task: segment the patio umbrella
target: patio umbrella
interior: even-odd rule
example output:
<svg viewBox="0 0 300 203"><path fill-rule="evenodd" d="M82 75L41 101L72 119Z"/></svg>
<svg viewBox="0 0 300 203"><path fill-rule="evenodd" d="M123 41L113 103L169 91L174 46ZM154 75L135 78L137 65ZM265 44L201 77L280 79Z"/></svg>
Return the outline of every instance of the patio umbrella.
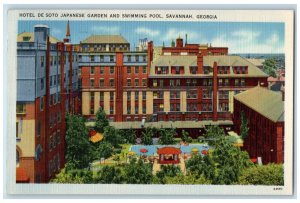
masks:
<svg viewBox="0 0 300 203"><path fill-rule="evenodd" d="M133 151L129 151L131 152L128 152L128 156L131 156L137 154Z"/></svg>
<svg viewBox="0 0 300 203"><path fill-rule="evenodd" d="M208 155L208 150L203 150L200 152L204 155Z"/></svg>
<svg viewBox="0 0 300 203"><path fill-rule="evenodd" d="M193 148L192 147L191 152L196 153L199 151L197 148Z"/></svg>
<svg viewBox="0 0 300 203"><path fill-rule="evenodd" d="M146 148L142 148L141 150L140 148L140 152L145 153L149 152L148 151Z"/></svg>

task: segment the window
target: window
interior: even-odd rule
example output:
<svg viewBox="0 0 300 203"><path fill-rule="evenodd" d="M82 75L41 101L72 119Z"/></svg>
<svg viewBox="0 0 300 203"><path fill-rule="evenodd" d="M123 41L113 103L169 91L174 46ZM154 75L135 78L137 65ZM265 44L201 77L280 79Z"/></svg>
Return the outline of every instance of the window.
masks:
<svg viewBox="0 0 300 203"><path fill-rule="evenodd" d="M94 74L95 68L94 67L90 67L90 74Z"/></svg>
<svg viewBox="0 0 300 203"><path fill-rule="evenodd" d="M42 111L44 108L44 97L40 97L40 110Z"/></svg>
<svg viewBox="0 0 300 203"><path fill-rule="evenodd" d="M93 102L94 102L95 94L96 93L92 92L90 94L90 101Z"/></svg>
<svg viewBox="0 0 300 203"><path fill-rule="evenodd" d="M223 85L223 79L218 79L218 85L221 86Z"/></svg>
<svg viewBox="0 0 300 203"><path fill-rule="evenodd" d="M142 94L142 100L146 100L146 91L143 91Z"/></svg>
<svg viewBox="0 0 300 203"><path fill-rule="evenodd" d="M157 87L157 80L155 78L153 81L153 87Z"/></svg>
<svg viewBox="0 0 300 203"><path fill-rule="evenodd" d="M204 66L203 69L204 74L209 74L210 72L210 67L206 66Z"/></svg>
<svg viewBox="0 0 300 203"><path fill-rule="evenodd" d="M164 82L161 78L160 83L160 87L163 87L164 86Z"/></svg>
<svg viewBox="0 0 300 203"><path fill-rule="evenodd" d="M127 68L127 74L131 74L131 67L129 65Z"/></svg>
<svg viewBox="0 0 300 203"><path fill-rule="evenodd" d="M94 79L90 79L90 86L93 87L94 87Z"/></svg>
<svg viewBox="0 0 300 203"><path fill-rule="evenodd" d="M104 67L102 65L100 68L100 74L104 74Z"/></svg>
<svg viewBox="0 0 300 203"><path fill-rule="evenodd" d="M224 85L227 86L229 85L229 79L225 79L225 81Z"/></svg>
<svg viewBox="0 0 300 203"><path fill-rule="evenodd" d="M127 79L127 86L131 86L131 79Z"/></svg>
<svg viewBox="0 0 300 203"><path fill-rule="evenodd" d="M43 67L44 67L45 58L46 57L42 56L40 58L40 66Z"/></svg>
<svg viewBox="0 0 300 203"><path fill-rule="evenodd" d="M50 76L50 88L52 85L52 76Z"/></svg>
<svg viewBox="0 0 300 203"><path fill-rule="evenodd" d="M142 79L142 86L147 86L147 80L146 79Z"/></svg>
<svg viewBox="0 0 300 203"><path fill-rule="evenodd" d="M110 79L110 87L113 87L114 85L114 79Z"/></svg>
<svg viewBox="0 0 300 203"><path fill-rule="evenodd" d="M100 62L104 62L104 56L102 55L100 55Z"/></svg>
<svg viewBox="0 0 300 203"><path fill-rule="evenodd" d="M129 106L131 105L127 106L127 114L131 114L131 106Z"/></svg>
<svg viewBox="0 0 300 203"><path fill-rule="evenodd" d="M93 56L95 55L91 55L90 57L90 61L93 62L94 62L95 57Z"/></svg>
<svg viewBox="0 0 300 203"><path fill-rule="evenodd" d="M235 79L235 86L239 86L240 84L240 83L239 79Z"/></svg>
<svg viewBox="0 0 300 203"><path fill-rule="evenodd" d="M241 79L241 86L245 86L245 79Z"/></svg>
<svg viewBox="0 0 300 203"><path fill-rule="evenodd" d="M176 79L176 86L180 86L180 79Z"/></svg>
<svg viewBox="0 0 300 203"><path fill-rule="evenodd" d="M143 62L146 62L147 60L147 58L144 54L143 56Z"/></svg>
<svg viewBox="0 0 300 203"><path fill-rule="evenodd" d="M135 83L134 81L135 85L135 86L139 86L139 79L135 79Z"/></svg>
<svg viewBox="0 0 300 203"><path fill-rule="evenodd" d="M44 88L44 78L41 78L41 90L45 89Z"/></svg>
<svg viewBox="0 0 300 203"><path fill-rule="evenodd" d="M142 109L142 114L146 114L146 105L144 103Z"/></svg>
<svg viewBox="0 0 300 203"><path fill-rule="evenodd" d="M127 101L130 101L131 99L131 92L129 90L127 93Z"/></svg>
<svg viewBox="0 0 300 203"><path fill-rule="evenodd" d="M135 61L138 62L139 60L139 56L137 54L135 57Z"/></svg>
<svg viewBox="0 0 300 203"><path fill-rule="evenodd" d="M199 67L193 66L191 67L190 68L190 73L193 74L197 74L198 68Z"/></svg>
<svg viewBox="0 0 300 203"><path fill-rule="evenodd" d="M110 62L114 62L114 56L112 54L110 57Z"/></svg>
<svg viewBox="0 0 300 203"><path fill-rule="evenodd" d="M139 72L139 67L137 66L135 66L135 74L138 74Z"/></svg>
<svg viewBox="0 0 300 203"><path fill-rule="evenodd" d="M104 79L100 79L99 84L100 87L103 87L104 85Z"/></svg>
<svg viewBox="0 0 300 203"><path fill-rule="evenodd" d="M173 99L179 99L180 97L180 91L171 91L170 94L170 98Z"/></svg>
<svg viewBox="0 0 300 203"><path fill-rule="evenodd" d="M138 99L139 95L139 92L135 92L135 100L138 101L139 97Z"/></svg>
<svg viewBox="0 0 300 203"><path fill-rule="evenodd" d="M131 62L131 56L129 55L127 55L127 61L130 62Z"/></svg>
<svg viewBox="0 0 300 203"><path fill-rule="evenodd" d="M114 101L114 92L110 92L110 101Z"/></svg>
<svg viewBox="0 0 300 203"><path fill-rule="evenodd" d="M104 101L104 92L100 92L100 102Z"/></svg>
<svg viewBox="0 0 300 203"><path fill-rule="evenodd" d="M197 104L195 103L188 103L187 106L187 110L190 111L197 111Z"/></svg>
<svg viewBox="0 0 300 203"><path fill-rule="evenodd" d="M164 111L164 104L160 104L159 107L159 111Z"/></svg>
<svg viewBox="0 0 300 203"><path fill-rule="evenodd" d="M50 64L52 67L53 63L53 56L50 56Z"/></svg>
<svg viewBox="0 0 300 203"><path fill-rule="evenodd" d="M110 74L114 74L114 67L112 65L110 68Z"/></svg>
<svg viewBox="0 0 300 203"><path fill-rule="evenodd" d="M170 85L171 87L175 86L174 80L172 78L170 81Z"/></svg>
<svg viewBox="0 0 300 203"><path fill-rule="evenodd" d="M178 103L171 103L170 106L170 111L180 111L180 104Z"/></svg>
<svg viewBox="0 0 300 203"><path fill-rule="evenodd" d="M146 74L147 72L147 67L145 66L143 66L143 74Z"/></svg>
<svg viewBox="0 0 300 203"><path fill-rule="evenodd" d="M25 114L26 112L26 104L17 104L16 109L16 113L19 114Z"/></svg>
<svg viewBox="0 0 300 203"><path fill-rule="evenodd" d="M197 91L187 91L187 98L190 99L197 99L198 96Z"/></svg>
<svg viewBox="0 0 300 203"><path fill-rule="evenodd" d="M135 109L135 114L138 114L138 106L136 104Z"/></svg>
<svg viewBox="0 0 300 203"><path fill-rule="evenodd" d="M211 99L212 97L212 92L209 90L203 90L203 96L202 94L203 99Z"/></svg>
<svg viewBox="0 0 300 203"><path fill-rule="evenodd" d="M90 111L90 115L93 115L94 113L94 105L91 105Z"/></svg>
<svg viewBox="0 0 300 203"><path fill-rule="evenodd" d="M112 104L110 106L110 114L113 114L114 112L114 108Z"/></svg>

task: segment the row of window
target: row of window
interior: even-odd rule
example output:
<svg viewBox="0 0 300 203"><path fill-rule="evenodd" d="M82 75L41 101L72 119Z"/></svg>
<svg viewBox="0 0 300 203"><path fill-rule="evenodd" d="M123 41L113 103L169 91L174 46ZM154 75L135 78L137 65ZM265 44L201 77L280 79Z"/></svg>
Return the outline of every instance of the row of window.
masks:
<svg viewBox="0 0 300 203"><path fill-rule="evenodd" d="M139 74L140 72L140 66L134 66L134 72L135 74ZM96 68L93 66L91 66L90 69L90 74L97 74L96 72ZM109 72L110 74L114 74L115 70L115 67L114 66L110 66L109 68ZM127 74L131 74L132 72L132 67L130 66L126 66L126 68ZM100 74L104 74L105 67L104 66L100 66L99 74L100 72ZM141 67L142 69L142 73L145 74L147 73L147 66L143 66Z"/></svg>
<svg viewBox="0 0 300 203"><path fill-rule="evenodd" d="M59 111L60 112L49 113L49 124L50 128L54 127L56 124L61 123L61 118L62 120L61 116L61 112Z"/></svg>
<svg viewBox="0 0 300 203"><path fill-rule="evenodd" d="M117 51L115 50L124 51L129 51L129 45L124 45L126 44L122 45L123 44L118 45L112 44L113 45L105 44L96 44L92 45L84 45L82 46L83 50L84 51L88 52L89 51Z"/></svg>
<svg viewBox="0 0 300 203"><path fill-rule="evenodd" d="M139 92L137 91L135 92L134 93L134 100L137 101L139 100ZM131 93L129 90L127 93L127 101L131 101ZM143 91L142 94L142 100L146 100L146 91Z"/></svg>
<svg viewBox="0 0 300 203"><path fill-rule="evenodd" d="M186 86L212 86L213 82L213 80L211 79L204 79L202 80L202 84L200 84L200 80L194 79L187 79L186 82ZM164 85L167 85L165 80L163 79L153 79L153 87L164 87ZM183 82L179 79L170 79L168 85L171 87L175 87L183 85L180 83ZM229 86L230 84L230 83L229 79L218 78L218 86ZM234 85L237 86L245 86L246 84L245 79L234 79Z"/></svg>
<svg viewBox="0 0 300 203"><path fill-rule="evenodd" d="M48 173L49 177L55 172L59 171L60 169L60 157L59 153L52 158L54 159L49 160L48 165Z"/></svg>
<svg viewBox="0 0 300 203"><path fill-rule="evenodd" d="M147 79L144 78L142 79L137 78L133 80L134 82L134 85L133 86L144 86L144 87L147 86ZM105 85L104 86L105 82L105 79L104 78L100 78L99 81L99 87L104 87ZM110 87L114 87L115 85L115 79L109 79L109 85ZM95 79L91 78L93 79L90 79L90 87L95 87ZM132 84L132 79L128 78L130 79L127 79L126 84L128 86L132 86ZM141 85L140 85L140 81L141 81Z"/></svg>
<svg viewBox="0 0 300 203"><path fill-rule="evenodd" d="M51 66L56 65L60 65L61 61L61 56L59 55L57 56L50 56L50 64ZM65 66L66 64L66 63L71 61L73 62L77 62L79 58L77 55L65 55L64 62ZM40 56L40 66L43 67L45 66L45 56Z"/></svg>
<svg viewBox="0 0 300 203"><path fill-rule="evenodd" d="M136 104L134 107L134 114L139 114L139 108ZM146 104L143 104L142 107L142 114L146 114ZM131 113L131 105L128 105L127 108L127 114L130 115Z"/></svg>
<svg viewBox="0 0 300 203"><path fill-rule="evenodd" d="M49 149L51 152L51 150L56 148L61 142L61 139L60 130L58 130L55 132L51 135L50 134L49 143Z"/></svg>

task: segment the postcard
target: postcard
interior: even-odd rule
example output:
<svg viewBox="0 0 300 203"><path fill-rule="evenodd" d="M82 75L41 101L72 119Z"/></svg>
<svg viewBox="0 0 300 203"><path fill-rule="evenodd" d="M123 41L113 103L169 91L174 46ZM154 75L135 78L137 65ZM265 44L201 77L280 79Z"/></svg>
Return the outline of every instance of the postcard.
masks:
<svg viewBox="0 0 300 203"><path fill-rule="evenodd" d="M6 170L6 184L8 194L34 194L163 195L293 195L293 130L294 12L290 10L166 10L63 9L9 9L7 17L7 46L5 74L5 88L10 89L7 101L7 121L5 142Z"/></svg>

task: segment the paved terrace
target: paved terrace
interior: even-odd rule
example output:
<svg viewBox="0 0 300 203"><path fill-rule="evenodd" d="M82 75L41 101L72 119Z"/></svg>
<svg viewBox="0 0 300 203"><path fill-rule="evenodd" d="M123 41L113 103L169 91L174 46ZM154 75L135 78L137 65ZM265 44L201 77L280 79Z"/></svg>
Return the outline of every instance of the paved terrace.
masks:
<svg viewBox="0 0 300 203"><path fill-rule="evenodd" d="M224 120L214 121L208 120L210 121L166 121L150 122L146 122L143 127L147 127L166 128L203 128L208 125L233 125L233 122L230 120ZM118 129L131 129L129 128L137 129L141 129L142 127L142 122L140 121L136 121L132 122L109 122L111 127L112 126ZM95 122L86 122L86 126L90 126L91 127L95 125Z"/></svg>

